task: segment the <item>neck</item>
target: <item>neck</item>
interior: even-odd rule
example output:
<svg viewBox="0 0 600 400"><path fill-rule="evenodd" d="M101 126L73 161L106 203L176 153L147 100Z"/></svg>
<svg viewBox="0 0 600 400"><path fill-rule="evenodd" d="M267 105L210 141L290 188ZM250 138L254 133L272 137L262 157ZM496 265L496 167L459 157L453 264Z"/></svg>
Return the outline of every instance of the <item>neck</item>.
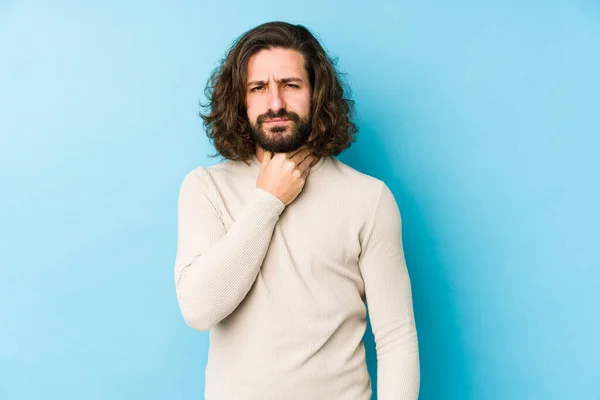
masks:
<svg viewBox="0 0 600 400"><path fill-rule="evenodd" d="M263 158L265 150L260 147L257 146L256 155L257 159L262 163ZM311 167L312 167L318 163L320 159L320 157L318 157L311 163ZM278 153L273 154L274 155Z"/></svg>

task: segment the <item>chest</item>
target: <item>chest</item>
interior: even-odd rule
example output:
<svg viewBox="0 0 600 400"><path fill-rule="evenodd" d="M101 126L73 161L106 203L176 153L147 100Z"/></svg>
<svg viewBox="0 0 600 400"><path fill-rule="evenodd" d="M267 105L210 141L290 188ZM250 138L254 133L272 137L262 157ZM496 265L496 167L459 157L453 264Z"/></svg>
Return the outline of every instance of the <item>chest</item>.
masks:
<svg viewBox="0 0 600 400"><path fill-rule="evenodd" d="M313 187L307 183L303 190L297 198L283 210L273 230L271 240L260 271L258 280L274 295L280 293L282 297L289 291L300 291L316 299L329 299L333 302L352 293L360 297L364 296L364 286L358 264L361 251L359 232L364 223L361 210L349 210L347 194L330 191L324 186ZM235 222L237 216L243 211L245 200L255 187L255 181L249 181L247 185L238 185L223 199L220 212L226 229L230 228ZM220 192L228 189L220 188Z"/></svg>

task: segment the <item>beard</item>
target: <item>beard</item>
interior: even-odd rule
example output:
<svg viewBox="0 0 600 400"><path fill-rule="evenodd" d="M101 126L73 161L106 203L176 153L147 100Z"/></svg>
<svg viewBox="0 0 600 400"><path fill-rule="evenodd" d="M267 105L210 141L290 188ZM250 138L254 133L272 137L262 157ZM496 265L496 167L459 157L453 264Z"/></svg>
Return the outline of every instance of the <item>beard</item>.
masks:
<svg viewBox="0 0 600 400"><path fill-rule="evenodd" d="M272 111L259 115L254 123L250 122L251 131L251 135L258 146L267 151L275 153L286 153L294 151L304 145L308 140L310 136L310 126L309 117L301 118L298 114L281 109L277 114ZM284 118L290 121L284 126L281 125L265 128L264 123L267 120L273 118Z"/></svg>

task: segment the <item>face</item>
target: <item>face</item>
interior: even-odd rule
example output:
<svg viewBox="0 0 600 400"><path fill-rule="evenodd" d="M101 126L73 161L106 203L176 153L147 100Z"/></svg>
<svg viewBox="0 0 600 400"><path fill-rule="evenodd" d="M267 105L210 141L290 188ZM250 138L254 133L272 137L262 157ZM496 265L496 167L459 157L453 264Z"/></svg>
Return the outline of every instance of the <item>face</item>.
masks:
<svg viewBox="0 0 600 400"><path fill-rule="evenodd" d="M306 143L310 135L310 109L311 89L308 75L304 66L304 58L302 54L294 50L276 48L269 50L263 50L251 57L248 62L246 82L246 107L253 137L259 147L275 153L282 152L286 153L296 150Z"/></svg>

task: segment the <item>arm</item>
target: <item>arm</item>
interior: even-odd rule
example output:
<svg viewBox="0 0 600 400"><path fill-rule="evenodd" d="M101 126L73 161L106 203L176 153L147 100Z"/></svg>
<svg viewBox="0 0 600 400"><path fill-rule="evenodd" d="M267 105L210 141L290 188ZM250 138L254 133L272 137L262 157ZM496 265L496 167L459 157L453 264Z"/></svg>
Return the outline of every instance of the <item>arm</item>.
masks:
<svg viewBox="0 0 600 400"><path fill-rule="evenodd" d="M418 399L420 380L418 341L412 303L411 286L403 252L401 232L401 216L396 202L392 193L383 182L377 206L367 226L365 236L361 243L362 249L359 264L365 285L365 291L370 320L375 340L378 364L378 374L377 391L379 400L389 400L393 399L414 400Z"/></svg>
<svg viewBox="0 0 600 400"><path fill-rule="evenodd" d="M202 168L189 173L184 179L180 188L178 203L178 236L175 266L175 280L177 300L184 319L190 327L203 331L208 330L231 313L241 302L250 289L257 276L267 251L275 225L285 207L283 202L269 192L256 188L250 194L243 209L227 231L218 213L208 196Z"/></svg>

